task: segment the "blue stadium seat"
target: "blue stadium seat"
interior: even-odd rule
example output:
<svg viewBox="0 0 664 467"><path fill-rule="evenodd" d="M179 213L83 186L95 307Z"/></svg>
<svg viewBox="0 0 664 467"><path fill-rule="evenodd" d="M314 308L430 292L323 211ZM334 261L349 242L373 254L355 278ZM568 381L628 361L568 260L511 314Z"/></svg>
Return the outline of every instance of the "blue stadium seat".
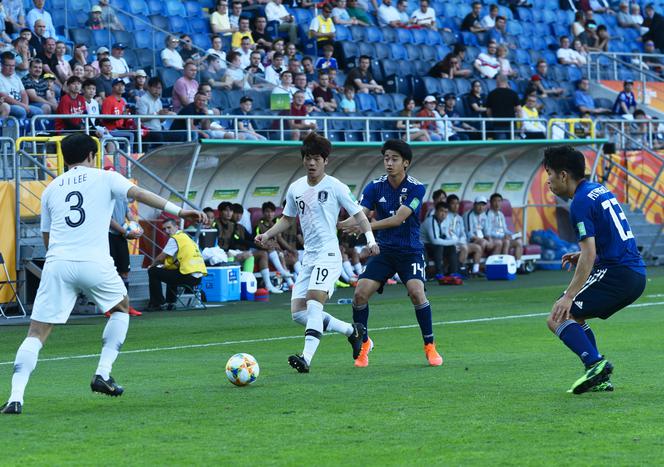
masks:
<svg viewBox="0 0 664 467"><path fill-rule="evenodd" d="M350 41L344 41L340 42L341 48L346 62L350 61L354 61L355 58L359 57L360 54L358 45L354 42Z"/></svg>
<svg viewBox="0 0 664 467"><path fill-rule="evenodd" d="M447 54L451 52L451 48L446 45L437 45L436 48L436 60L440 61L444 59Z"/></svg>
<svg viewBox="0 0 664 467"><path fill-rule="evenodd" d="M418 45L412 44L405 44L405 48L408 60L419 60L421 57L420 48Z"/></svg>
<svg viewBox="0 0 664 467"><path fill-rule="evenodd" d="M124 58L130 68L131 69L135 70L141 67L138 64L138 60L135 52L134 49L129 48L124 51L123 59Z"/></svg>
<svg viewBox="0 0 664 467"><path fill-rule="evenodd" d="M396 93L408 95L412 95L412 82L409 76L398 76L398 75L386 79L385 88L386 92Z"/></svg>
<svg viewBox="0 0 664 467"><path fill-rule="evenodd" d="M379 111L386 111L391 112L395 111L394 103L392 99L389 95L385 94L378 94L374 97L376 97L376 104Z"/></svg>
<svg viewBox="0 0 664 467"><path fill-rule="evenodd" d="M517 48L515 51L515 62L520 65L529 64L531 59L529 54L523 49Z"/></svg>
<svg viewBox="0 0 664 467"><path fill-rule="evenodd" d="M530 36L523 34L518 37L518 43L520 48L526 50L528 50L533 48L533 42ZM535 42L540 42L539 40Z"/></svg>
<svg viewBox="0 0 664 467"><path fill-rule="evenodd" d="M263 110L269 108L269 104L271 92L270 91L250 90L246 92L247 96L253 99L253 109L258 110Z"/></svg>
<svg viewBox="0 0 664 467"><path fill-rule="evenodd" d="M534 18L530 8L518 7L517 9L520 21L525 22L530 22L530 23L534 22Z"/></svg>
<svg viewBox="0 0 664 467"><path fill-rule="evenodd" d="M381 29L377 27L373 26L368 26L370 27L366 27L366 40L369 42L375 43L379 43L383 41L383 35Z"/></svg>
<svg viewBox="0 0 664 467"><path fill-rule="evenodd" d="M327 138L329 141L334 142L343 142L345 141L344 134L342 131L337 131L331 130L333 131L328 131Z"/></svg>
<svg viewBox="0 0 664 467"><path fill-rule="evenodd" d="M378 111L377 103L374 95L366 93L358 93L355 97L356 102L357 106L357 110L362 112L366 111L370 111L374 112Z"/></svg>
<svg viewBox="0 0 664 467"><path fill-rule="evenodd" d="M153 43L152 31L143 30L135 31L134 35L136 47L140 48L149 49L155 48L157 50L163 49L164 44Z"/></svg>
<svg viewBox="0 0 664 467"><path fill-rule="evenodd" d="M518 65L518 72L520 77L525 79L528 78L528 79L533 75L533 71L531 66L528 64L520 64L522 65Z"/></svg>
<svg viewBox="0 0 664 467"><path fill-rule="evenodd" d="M539 23L543 22L543 10L541 9L531 9L532 17L533 17L533 21Z"/></svg>
<svg viewBox="0 0 664 467"><path fill-rule="evenodd" d="M186 9L183 3L179 0L166 0L164 9L163 11L165 15L170 16L175 16L186 17L187 13Z"/></svg>
<svg viewBox="0 0 664 467"><path fill-rule="evenodd" d="M227 97L229 106L230 109L234 109L239 107L241 98L244 96L244 91L238 90L232 90L234 91L229 91L225 93Z"/></svg>
<svg viewBox="0 0 664 467"><path fill-rule="evenodd" d="M528 52L531 58L531 64L535 65L541 56L540 52L535 50L529 50Z"/></svg>
<svg viewBox="0 0 664 467"><path fill-rule="evenodd" d="M346 26L342 25L336 25L335 28L336 28L336 32L335 37L336 41L347 41L352 39L349 29Z"/></svg>
<svg viewBox="0 0 664 467"><path fill-rule="evenodd" d="M78 28L70 28L69 31L69 36L75 44L76 43L93 44L94 42L92 31L88 29Z"/></svg>
<svg viewBox="0 0 664 467"><path fill-rule="evenodd" d="M445 17L451 18L452 17L457 17L461 16L459 13L456 5L452 3L446 3L442 12L438 10L438 13Z"/></svg>
<svg viewBox="0 0 664 467"><path fill-rule="evenodd" d="M381 60L376 59L372 59L371 62L370 66L371 72L376 82L380 83L384 82L384 78L381 62Z"/></svg>
<svg viewBox="0 0 664 467"><path fill-rule="evenodd" d="M172 32L181 34L184 33L190 34L191 32L188 19L183 17L177 16L171 16L168 18L169 26L168 30Z"/></svg>
<svg viewBox="0 0 664 467"><path fill-rule="evenodd" d="M204 18L200 17L192 17L188 19L191 32L194 33L209 33L210 31L209 21Z"/></svg>
<svg viewBox="0 0 664 467"><path fill-rule="evenodd" d="M455 78L454 80L457 90L458 95L462 95L470 92L471 88L470 80L469 80L465 78Z"/></svg>
<svg viewBox="0 0 664 467"><path fill-rule="evenodd" d="M439 80L440 92L444 94L451 93L457 94L457 89L455 81L453 79L443 78Z"/></svg>
<svg viewBox="0 0 664 467"><path fill-rule="evenodd" d="M556 12L557 18L557 22L568 26L572 24L574 16L574 13L570 10L566 10L558 9Z"/></svg>
<svg viewBox="0 0 664 467"><path fill-rule="evenodd" d="M543 11L543 16L542 18L544 23L551 24L556 23L557 21L557 14L552 10L548 10L548 9Z"/></svg>
<svg viewBox="0 0 664 467"><path fill-rule="evenodd" d="M394 105L395 111L399 112L399 111L403 110L404 106L403 107L403 102L406 97L406 95L398 93L391 93L390 96L392 98Z"/></svg>
<svg viewBox="0 0 664 467"><path fill-rule="evenodd" d="M401 44L411 43L413 42L413 38L410 30L405 29L401 28L397 28L396 30L397 38L396 42L400 43Z"/></svg>
<svg viewBox="0 0 664 467"><path fill-rule="evenodd" d="M312 14L311 10L304 8L291 8L290 10L295 19L296 23L304 25L308 28L309 25L313 18L313 14ZM340 26L336 26L337 29ZM344 25L339 25L342 26Z"/></svg>
<svg viewBox="0 0 664 467"><path fill-rule="evenodd" d="M486 80L485 84L486 83L488 91L490 92L496 89L496 81L494 80Z"/></svg>
<svg viewBox="0 0 664 467"><path fill-rule="evenodd" d="M443 43L441 35L436 31L431 30L427 29L426 32L426 39L425 44L432 46L438 45Z"/></svg>
<svg viewBox="0 0 664 467"><path fill-rule="evenodd" d="M139 66L146 71L153 68L153 63L155 65L156 59L151 48L135 48L134 51Z"/></svg>
<svg viewBox="0 0 664 467"><path fill-rule="evenodd" d="M75 27L79 27L81 28L85 27L85 23L88 18L88 13L71 9L67 10L67 20L69 28Z"/></svg>
<svg viewBox="0 0 664 467"><path fill-rule="evenodd" d="M197 46L206 50L212 47L211 40L209 34L203 33L204 34L198 33L192 35L192 40L193 44L197 45Z"/></svg>
<svg viewBox="0 0 664 467"><path fill-rule="evenodd" d="M163 2L160 0L146 0L147 5L150 15L155 15L162 14L162 13L164 9Z"/></svg>
<svg viewBox="0 0 664 467"><path fill-rule="evenodd" d="M112 35L114 44L116 42L124 43L129 48L134 48L135 46L134 33L126 31L114 30Z"/></svg>
<svg viewBox="0 0 664 467"><path fill-rule="evenodd" d="M422 79L428 94L441 94L442 92L439 79L429 76L424 76Z"/></svg>
<svg viewBox="0 0 664 467"><path fill-rule="evenodd" d="M196 18L202 18L204 13L200 4L196 1L192 0L185 1L186 12L188 17L193 19Z"/></svg>
<svg viewBox="0 0 664 467"><path fill-rule="evenodd" d="M164 89L168 89L172 88L175 83L175 81L181 77L181 72L177 70L170 68L160 68L158 71L158 76L162 79Z"/></svg>
<svg viewBox="0 0 664 467"><path fill-rule="evenodd" d="M359 51L360 55L366 55L370 57L374 57L375 55L375 51L374 44L367 42L359 42Z"/></svg>
<svg viewBox="0 0 664 467"><path fill-rule="evenodd" d="M397 74L399 66L397 61L392 59L385 59L381 61L384 79L387 79Z"/></svg>
<svg viewBox="0 0 664 467"><path fill-rule="evenodd" d="M375 54L377 55L375 55L377 59L392 58L391 51L389 45L386 44L381 42L378 42L374 44Z"/></svg>
<svg viewBox="0 0 664 467"><path fill-rule="evenodd" d="M410 30L412 37L412 42L415 44L423 44L427 42L427 34L426 30L422 29L412 29Z"/></svg>
<svg viewBox="0 0 664 467"><path fill-rule="evenodd" d="M128 17L128 22L124 23L127 30L134 31L148 31L152 30L152 26L149 22L147 18L137 17L134 18Z"/></svg>
<svg viewBox="0 0 664 467"><path fill-rule="evenodd" d="M356 42L363 41L365 40L365 33L366 27L362 26L354 25L355 26L350 26L350 29L352 40Z"/></svg>
<svg viewBox="0 0 664 467"><path fill-rule="evenodd" d="M130 13L137 15L149 16L150 13L148 7L147 3L143 0L129 0L128 7Z"/></svg>
<svg viewBox="0 0 664 467"><path fill-rule="evenodd" d="M421 59L430 62L437 61L437 52L435 47L431 45L421 45L420 48L420 53Z"/></svg>
<svg viewBox="0 0 664 467"><path fill-rule="evenodd" d="M392 43L388 45L390 46L392 59L397 60L408 58L407 57L406 49L400 44Z"/></svg>
<svg viewBox="0 0 664 467"><path fill-rule="evenodd" d="M478 46L479 42L477 37L474 33L465 31L460 33L461 35L462 43L468 46Z"/></svg>
<svg viewBox="0 0 664 467"><path fill-rule="evenodd" d="M417 76L426 76L430 70L431 66L427 61L420 60L416 60L412 62L414 66L415 71L413 74Z"/></svg>
<svg viewBox="0 0 664 467"><path fill-rule="evenodd" d="M580 81L584 74L582 70L576 66L567 66L567 73L566 80L573 82L574 82Z"/></svg>
<svg viewBox="0 0 664 467"><path fill-rule="evenodd" d="M507 28L508 33L514 35L519 35L523 33L523 28L519 22L517 21L512 21L508 23Z"/></svg>
<svg viewBox="0 0 664 467"><path fill-rule="evenodd" d="M387 44L391 43L396 42L397 38L397 34L395 29L390 27L382 27L381 30L383 37L384 42L389 43Z"/></svg>
<svg viewBox="0 0 664 467"><path fill-rule="evenodd" d="M149 19L152 25L156 28L168 31L169 29L169 20L165 16L159 15L150 15Z"/></svg>

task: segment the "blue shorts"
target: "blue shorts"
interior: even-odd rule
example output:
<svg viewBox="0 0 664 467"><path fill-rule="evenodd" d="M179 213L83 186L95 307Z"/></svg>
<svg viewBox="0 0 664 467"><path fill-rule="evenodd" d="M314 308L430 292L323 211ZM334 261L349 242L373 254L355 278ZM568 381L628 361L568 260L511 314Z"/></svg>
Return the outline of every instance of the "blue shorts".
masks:
<svg viewBox="0 0 664 467"><path fill-rule="evenodd" d="M396 273L405 285L410 279L416 279L425 283L425 258L423 252L418 252L404 253L389 251L382 251L379 255L370 257L367 263L364 271L359 277L359 279L369 279L381 283L380 294L382 291L382 285Z"/></svg>
<svg viewBox="0 0 664 467"><path fill-rule="evenodd" d="M645 289L646 281L646 276L637 272L630 268L622 266L611 268L595 268L581 290L575 297L570 311L573 317L581 319L594 318L606 319L618 311L626 307L639 298Z"/></svg>

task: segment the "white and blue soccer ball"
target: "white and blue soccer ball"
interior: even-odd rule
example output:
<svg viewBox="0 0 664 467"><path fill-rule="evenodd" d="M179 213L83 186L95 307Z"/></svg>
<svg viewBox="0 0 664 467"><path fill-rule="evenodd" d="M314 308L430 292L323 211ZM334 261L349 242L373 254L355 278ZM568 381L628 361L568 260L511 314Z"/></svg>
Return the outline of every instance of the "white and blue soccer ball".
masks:
<svg viewBox="0 0 664 467"><path fill-rule="evenodd" d="M237 386L245 386L250 384L257 380L260 372L259 366L256 360L252 355L245 353L239 353L231 356L226 365L226 376L231 383Z"/></svg>
<svg viewBox="0 0 664 467"><path fill-rule="evenodd" d="M140 223L138 223L134 221L129 221L131 222L126 222L123 226L124 229L127 234L132 233L143 234L143 230L139 224Z"/></svg>

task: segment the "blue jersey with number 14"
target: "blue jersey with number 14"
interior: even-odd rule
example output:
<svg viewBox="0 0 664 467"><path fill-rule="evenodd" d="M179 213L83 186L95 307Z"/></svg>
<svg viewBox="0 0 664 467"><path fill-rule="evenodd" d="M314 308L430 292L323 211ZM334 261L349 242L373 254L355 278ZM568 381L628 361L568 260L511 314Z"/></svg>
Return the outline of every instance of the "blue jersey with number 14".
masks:
<svg viewBox="0 0 664 467"><path fill-rule="evenodd" d="M399 186L394 189L389 182L386 174L374 180L365 187L360 200L360 205L375 212L377 221L393 216L402 205L407 207L413 211L400 226L376 231L376 238L381 250L395 250L401 252L419 252L423 250L423 246L420 240L420 229L419 214L426 189L419 181L412 177L407 175Z"/></svg>
<svg viewBox="0 0 664 467"><path fill-rule="evenodd" d="M645 265L637 249L637 245L624 213L616 198L610 191L600 184L583 180L577 187L570 208L570 217L579 241L589 237L595 237L597 258L596 266L608 268L619 266L625 266L645 275Z"/></svg>

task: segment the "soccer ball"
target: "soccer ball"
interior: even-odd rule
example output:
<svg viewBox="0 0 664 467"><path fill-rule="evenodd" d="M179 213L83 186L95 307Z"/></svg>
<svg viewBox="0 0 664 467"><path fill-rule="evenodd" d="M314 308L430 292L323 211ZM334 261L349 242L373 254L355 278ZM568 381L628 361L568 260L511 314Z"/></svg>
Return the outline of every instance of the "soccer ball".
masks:
<svg viewBox="0 0 664 467"><path fill-rule="evenodd" d="M134 233L142 235L143 231L143 230L138 223L134 221L129 221L131 222L126 222L123 226L124 229L127 234L132 233Z"/></svg>
<svg viewBox="0 0 664 467"><path fill-rule="evenodd" d="M230 382L237 386L245 386L251 384L258 378L260 370L258 363L252 355L245 353L239 353L231 356L226 365L226 376Z"/></svg>

